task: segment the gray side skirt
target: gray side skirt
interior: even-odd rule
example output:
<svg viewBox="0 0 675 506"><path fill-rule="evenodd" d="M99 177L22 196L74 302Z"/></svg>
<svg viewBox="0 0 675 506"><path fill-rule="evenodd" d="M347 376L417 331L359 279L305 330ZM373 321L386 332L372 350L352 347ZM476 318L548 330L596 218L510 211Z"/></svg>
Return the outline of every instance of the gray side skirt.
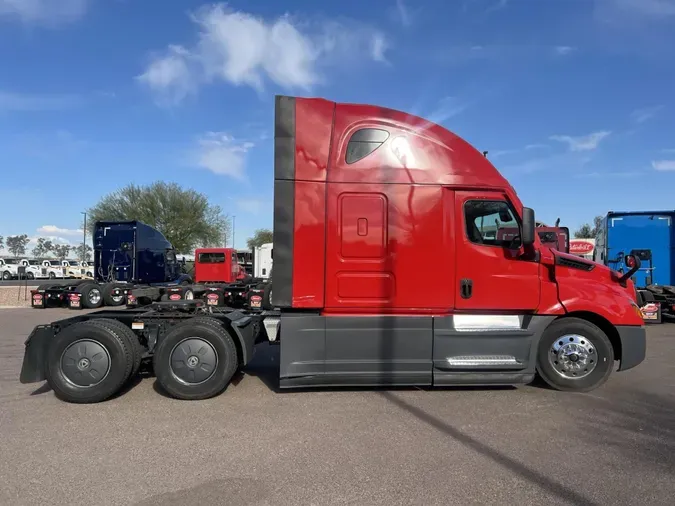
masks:
<svg viewBox="0 0 675 506"><path fill-rule="evenodd" d="M284 388L313 386L450 385L476 384L481 385L528 383L534 378L537 347L542 334L554 317L517 315L460 315L443 317L391 316L334 316L326 317L313 314L286 314L281 316L280 331L280 386Z"/></svg>

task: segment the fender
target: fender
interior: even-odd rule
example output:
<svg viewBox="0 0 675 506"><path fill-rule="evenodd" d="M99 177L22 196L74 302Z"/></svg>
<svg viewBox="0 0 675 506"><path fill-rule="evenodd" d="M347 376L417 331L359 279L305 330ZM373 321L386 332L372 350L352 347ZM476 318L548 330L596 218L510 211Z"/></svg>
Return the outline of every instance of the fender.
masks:
<svg viewBox="0 0 675 506"><path fill-rule="evenodd" d="M616 287L606 284L590 283L582 278L566 277L558 284L559 299L567 313L581 311L595 313L603 317L615 326L625 325L634 326L640 326L644 324L638 308L625 289L616 284Z"/></svg>

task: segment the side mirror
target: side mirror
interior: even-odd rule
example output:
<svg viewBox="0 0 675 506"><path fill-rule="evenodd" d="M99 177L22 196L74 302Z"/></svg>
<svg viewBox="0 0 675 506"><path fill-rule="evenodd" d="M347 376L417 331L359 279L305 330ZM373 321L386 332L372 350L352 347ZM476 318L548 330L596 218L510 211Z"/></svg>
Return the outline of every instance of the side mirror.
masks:
<svg viewBox="0 0 675 506"><path fill-rule="evenodd" d="M523 246L529 246L535 243L535 217L534 210L530 208L524 207L523 210L523 219L522 242Z"/></svg>

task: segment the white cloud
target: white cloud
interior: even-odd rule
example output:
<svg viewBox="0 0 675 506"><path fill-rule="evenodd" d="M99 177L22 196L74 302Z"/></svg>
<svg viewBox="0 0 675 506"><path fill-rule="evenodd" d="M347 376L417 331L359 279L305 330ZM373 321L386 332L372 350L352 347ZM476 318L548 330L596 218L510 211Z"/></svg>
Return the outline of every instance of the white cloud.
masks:
<svg viewBox="0 0 675 506"><path fill-rule="evenodd" d="M222 4L203 6L191 16L199 31L198 42L194 47L170 46L165 55L156 57L138 79L154 91L176 103L203 84L221 81L237 86L249 86L261 92L268 80L285 89L299 88L307 91L322 81L321 67L340 60L353 65L362 54L376 61L384 62L387 42L383 34L369 27L352 23L333 21L315 24L298 22L287 14L272 21L240 11L235 11Z"/></svg>
<svg viewBox="0 0 675 506"><path fill-rule="evenodd" d="M411 25L411 21L409 13L407 8L403 0L396 0L396 8L400 22L405 28Z"/></svg>
<svg viewBox="0 0 675 506"><path fill-rule="evenodd" d="M570 151L588 151L595 150L598 146L600 142L612 133L609 131L598 131L585 136L574 137L565 135L553 135L549 139L569 144Z"/></svg>
<svg viewBox="0 0 675 506"><path fill-rule="evenodd" d="M245 180L245 169L246 153L255 145L250 142L238 142L232 137L225 133L219 132L209 132L198 140L198 148L196 156L196 165L219 175L225 175L240 180Z"/></svg>
<svg viewBox="0 0 675 506"><path fill-rule="evenodd" d="M675 160L657 160L652 162L652 166L655 170L660 171L675 171Z"/></svg>
<svg viewBox="0 0 675 506"><path fill-rule="evenodd" d="M542 149L548 148L549 146L545 144L537 143L533 143L535 144L529 144L525 146L525 150Z"/></svg>
<svg viewBox="0 0 675 506"><path fill-rule="evenodd" d="M157 92L159 102L168 104L180 102L190 94L196 92L198 85L193 72L190 68L191 57L189 52L181 46L169 45L165 55L154 59L143 74L136 76L138 80Z"/></svg>
<svg viewBox="0 0 675 506"><path fill-rule="evenodd" d="M86 12L90 0L0 0L0 16L4 15L9 16L17 17L24 23L38 24L50 26L54 26L79 20Z"/></svg>
<svg viewBox="0 0 675 506"><path fill-rule="evenodd" d="M576 48L569 46L556 46L554 49L557 55L564 56L569 54L575 50Z"/></svg>
<svg viewBox="0 0 675 506"><path fill-rule="evenodd" d="M374 61L381 62L387 62L385 54L388 48L388 42L382 33L373 34L371 42L371 57Z"/></svg>
<svg viewBox="0 0 675 506"><path fill-rule="evenodd" d="M20 93L4 91L0 90L0 111L24 112L47 111L54 111L66 109L81 105L84 101L81 96L73 95L45 95Z"/></svg>
<svg viewBox="0 0 675 506"><path fill-rule="evenodd" d="M54 225L44 225L37 229L38 233L43 235L60 236L68 236L83 237L83 229L67 229L58 227Z"/></svg>
<svg viewBox="0 0 675 506"><path fill-rule="evenodd" d="M665 107L662 105L655 106L637 109L631 113L631 117L635 122L639 123L643 123L651 119L660 111Z"/></svg>

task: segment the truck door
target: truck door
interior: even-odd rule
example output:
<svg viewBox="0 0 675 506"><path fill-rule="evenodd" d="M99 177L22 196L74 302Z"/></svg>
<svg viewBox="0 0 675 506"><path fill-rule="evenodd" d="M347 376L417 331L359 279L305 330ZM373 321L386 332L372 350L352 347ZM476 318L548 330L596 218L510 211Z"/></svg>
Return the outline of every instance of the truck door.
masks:
<svg viewBox="0 0 675 506"><path fill-rule="evenodd" d="M531 313L538 307L540 295L539 263L519 256L519 236L514 238L511 234L499 233L502 228L512 229L521 227L520 219L505 195L499 192L456 191L455 195L456 239L456 289L455 308L462 311L482 312L486 314L505 311Z"/></svg>

